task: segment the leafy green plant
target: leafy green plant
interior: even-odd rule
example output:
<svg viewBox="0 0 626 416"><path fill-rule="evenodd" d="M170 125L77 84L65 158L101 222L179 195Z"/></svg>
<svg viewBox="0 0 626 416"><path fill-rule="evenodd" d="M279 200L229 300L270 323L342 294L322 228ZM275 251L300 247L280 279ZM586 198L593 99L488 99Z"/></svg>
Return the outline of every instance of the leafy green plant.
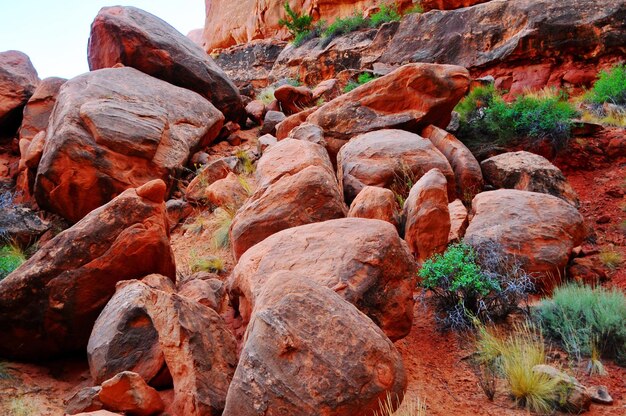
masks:
<svg viewBox="0 0 626 416"><path fill-rule="evenodd" d="M378 27L387 22L400 21L402 17L398 10L397 5L393 4L383 4L379 6L379 11L371 15L369 19L369 27Z"/></svg>
<svg viewBox="0 0 626 416"><path fill-rule="evenodd" d="M26 261L26 257L23 251L18 246L13 244L9 244L1 247L0 250L0 281L6 277L23 263Z"/></svg>
<svg viewBox="0 0 626 416"><path fill-rule="evenodd" d="M309 15L302 15L294 11L290 6L288 2L284 2L284 9L287 15L286 18L278 20L279 26L286 27L293 36L296 37L310 32L312 27L313 17Z"/></svg>
<svg viewBox="0 0 626 416"><path fill-rule="evenodd" d="M369 20L364 17L362 13L355 11L352 15L345 18L338 18L323 31L321 46L326 47L334 38L369 26Z"/></svg>
<svg viewBox="0 0 626 416"><path fill-rule="evenodd" d="M527 296L534 288L530 276L523 271L516 259L506 255L496 243L486 242L475 248L465 243L450 245L443 255L437 254L425 262L419 272L422 280L420 284L423 289L432 292L439 323L445 328L462 329L469 327L472 315L481 321L502 319L518 307L519 302Z"/></svg>
<svg viewBox="0 0 626 416"><path fill-rule="evenodd" d="M371 73L367 72L364 72L360 74L359 75L356 82L351 80L348 83L344 88L344 93L350 92L358 87L376 79L377 77Z"/></svg>
<svg viewBox="0 0 626 416"><path fill-rule="evenodd" d="M620 105L626 105L626 67L624 63L620 63L608 71L601 71L597 80L590 91L585 95L585 99L590 102L598 104L609 103Z"/></svg>
<svg viewBox="0 0 626 416"><path fill-rule="evenodd" d="M600 355L606 357L616 357L619 361L626 358L626 297L623 292L617 289L594 288L572 284L556 288L551 298L544 299L535 310L536 317L547 335L560 343L568 353L579 360L592 355L593 348L597 348Z"/></svg>
<svg viewBox="0 0 626 416"><path fill-rule="evenodd" d="M460 125L457 135L472 151L487 151L495 147L509 145L516 140L528 139L535 143L547 140L555 148L563 147L571 136L571 131L573 124L573 119L578 114L573 105L567 101L566 95L551 89L540 94L528 93L518 96L513 103L506 103L493 86L475 88L464 100L458 104L455 110L460 114Z"/></svg>
<svg viewBox="0 0 626 416"><path fill-rule="evenodd" d="M511 395L519 406L524 407L528 410L542 414L551 414L556 408L558 404L560 391L559 380L543 373L532 370L536 365L547 364L544 340L542 334L529 322L514 325L512 333L505 335L477 322L476 356L475 360L479 366L492 369L493 373L505 379L508 385Z"/></svg>

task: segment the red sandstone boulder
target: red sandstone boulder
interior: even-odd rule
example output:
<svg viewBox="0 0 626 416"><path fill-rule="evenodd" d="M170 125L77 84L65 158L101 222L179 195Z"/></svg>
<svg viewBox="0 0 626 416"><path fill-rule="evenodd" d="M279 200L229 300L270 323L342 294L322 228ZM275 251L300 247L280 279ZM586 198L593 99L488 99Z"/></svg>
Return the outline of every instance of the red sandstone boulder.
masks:
<svg viewBox="0 0 626 416"><path fill-rule="evenodd" d="M322 129L318 126L312 123L304 122L290 131L288 137L298 140L302 140L317 144L321 146L326 147L326 142L324 138L324 133Z"/></svg>
<svg viewBox="0 0 626 416"><path fill-rule="evenodd" d="M207 187L204 200L205 200L207 205L215 207L222 207L233 210L236 210L243 205L250 195L251 190L245 188L244 183L236 174L231 172L225 178L218 180Z"/></svg>
<svg viewBox="0 0 626 416"><path fill-rule="evenodd" d="M54 77L48 78L41 81L28 101L23 112L23 118L19 133L19 138L32 140L36 134L46 129L48 124L49 118L57 98L60 88L68 80L61 78Z"/></svg>
<svg viewBox="0 0 626 416"><path fill-rule="evenodd" d="M329 101L337 97L343 93L339 87L339 80L334 78L320 82L312 91L314 101L321 99L325 101Z"/></svg>
<svg viewBox="0 0 626 416"><path fill-rule="evenodd" d="M28 56L21 52L15 51L6 51L0 53L0 139L12 137L19 126L22 119L22 109L33 94L39 82L37 72L33 66Z"/></svg>
<svg viewBox="0 0 626 416"><path fill-rule="evenodd" d="M313 96L312 91L308 88L303 86L297 87L290 85L282 85L274 90L274 95L280 104L283 112L286 115L291 115L300 112L313 104Z"/></svg>
<svg viewBox="0 0 626 416"><path fill-rule="evenodd" d="M386 221L397 227L399 226L399 207L395 196L391 190L374 186L366 186L357 196L351 204L347 217L375 219Z"/></svg>
<svg viewBox="0 0 626 416"><path fill-rule="evenodd" d="M256 191L237 213L233 220L230 230L230 238L233 255L237 260L251 247L273 234L285 229L316 222L345 217L347 209L343 201L343 197L334 175L330 174L326 168L318 166L309 166L292 175L285 175L273 183Z"/></svg>
<svg viewBox="0 0 626 416"><path fill-rule="evenodd" d="M214 140L222 127L223 115L207 101L194 92L179 88L130 68L99 70L81 75L65 83L60 92L47 132L43 154L38 169L34 192L38 203L42 208L56 213L75 223L92 210L106 203L127 188L136 187L154 179L162 179L170 190L178 173L193 153Z"/></svg>
<svg viewBox="0 0 626 416"><path fill-rule="evenodd" d="M103 382L99 394L99 398L105 408L109 410L123 412L129 415L138 416L151 416L161 413L164 409L164 404L156 390L146 384L142 377L134 372L125 371L118 374L112 378Z"/></svg>
<svg viewBox="0 0 626 416"><path fill-rule="evenodd" d="M452 10L467 7L486 2L491 0L421 0L420 4L425 11L436 10Z"/></svg>
<svg viewBox="0 0 626 416"><path fill-rule="evenodd" d="M576 207L580 206L578 196L561 171L544 157L525 151L519 151L500 154L480 162L486 182L494 188L500 188L515 189L549 194L561 198Z"/></svg>
<svg viewBox="0 0 626 416"><path fill-rule="evenodd" d="M210 185L219 180L227 177L232 170L228 163L224 158L220 158L209 163L194 177L187 187L185 194L185 198L189 201L195 203L204 203L206 200L206 190Z"/></svg>
<svg viewBox="0 0 626 416"><path fill-rule="evenodd" d="M337 161L338 169L337 175L343 188L346 201L352 201L365 186L374 186L391 188L406 196L412 184L428 171L433 168L437 168L445 175L448 185L448 193L450 200L455 199L456 193L454 173L447 159L435 147L429 140L415 134L401 130L379 130L355 137L342 148L338 155Z"/></svg>
<svg viewBox="0 0 626 416"><path fill-rule="evenodd" d="M463 238L466 230L469 224L468 217L468 212L461 200L458 199L448 204L448 208L450 215L450 232L448 238L448 244L460 242Z"/></svg>
<svg viewBox="0 0 626 416"><path fill-rule="evenodd" d="M272 135L276 134L276 130L277 126L286 119L285 114L279 111L269 110L266 112L260 132L260 134L272 134Z"/></svg>
<svg viewBox="0 0 626 416"><path fill-rule="evenodd" d="M227 391L236 365L236 342L221 318L214 310L182 296L157 289L138 281L130 281L119 284L115 295L107 305L94 326L87 348L92 375L96 381L118 371L130 370L138 373L145 380L152 383L164 374L163 362L171 377L175 392L174 407L176 414L193 416L208 415L220 415L223 409Z"/></svg>
<svg viewBox="0 0 626 416"><path fill-rule="evenodd" d="M113 67L117 64L133 67L145 73L173 84L196 92L206 98L225 115L228 120L245 121L245 113L243 103L237 89L227 76L201 48L164 21L153 15L138 8L115 6L102 8L92 24L88 47L88 62L91 70Z"/></svg>
<svg viewBox="0 0 626 416"><path fill-rule="evenodd" d="M247 104L245 108L247 115L252 121L258 125L262 125L267 110L265 105L262 101L258 100L254 100Z"/></svg>
<svg viewBox="0 0 626 416"><path fill-rule="evenodd" d="M538 279L537 285L547 290L558 284L574 247L578 246L582 243L584 236L583 218L575 207L561 199L547 194L515 190L497 190L479 194L473 199L470 224L465 235L465 241L473 245L479 245L487 241L497 242L506 254L513 255L519 260L523 268Z"/></svg>
<svg viewBox="0 0 626 416"><path fill-rule="evenodd" d="M399 128L418 132L430 124L446 127L450 121L452 109L466 93L469 85L469 73L462 67L446 65L420 64L409 64L401 67L387 75L369 82L325 104L308 117L307 121L317 124L324 130L331 156L337 153L343 144L354 136L375 130Z"/></svg>
<svg viewBox="0 0 626 416"><path fill-rule="evenodd" d="M254 246L241 257L229 280L228 285L232 301L236 301L240 313L245 323L249 320L258 295L271 273L284 270L306 275L310 279L332 289L372 319L393 341L405 337L410 331L413 318L413 291L416 265L406 245L399 236L394 226L384 221L356 218L347 218L306 225L282 231L271 236Z"/></svg>
<svg viewBox="0 0 626 416"><path fill-rule="evenodd" d="M438 127L431 125L422 131L421 135L425 138L429 139L434 145L448 160L454 172L457 194L458 197L469 203L474 197L478 193L482 191L484 186L481 166L467 147L453 135Z"/></svg>
<svg viewBox="0 0 626 416"><path fill-rule="evenodd" d="M305 122L308 116L317 110L317 108L313 107L288 117L277 125L276 126L276 137L280 140L287 138L292 130Z"/></svg>
<svg viewBox="0 0 626 416"><path fill-rule="evenodd" d="M163 181L152 181L136 189L127 190L107 204L93 211L72 227L53 238L33 256L0 283L0 322L4 335L0 339L0 356L34 360L84 350L95 319L114 293L116 283L121 280L139 278L151 273L159 273L175 279L174 257L169 242L169 233L164 201L165 187Z"/></svg>
<svg viewBox="0 0 626 416"><path fill-rule="evenodd" d="M246 332L244 345L233 381L229 388L224 416L332 415L337 416L368 415L381 411L380 407L386 396L402 398L407 384L406 375L401 356L388 338L373 322L330 289L311 280L318 273L306 274L291 271L272 274L260 291L250 324Z"/></svg>
<svg viewBox="0 0 626 416"><path fill-rule="evenodd" d="M423 262L435 254L442 254L447 247L450 230L450 216L448 207L447 184L445 176L437 169L431 169L418 180L412 188L405 202L403 210L403 216L405 220L405 233L404 238L413 254L419 262Z"/></svg>

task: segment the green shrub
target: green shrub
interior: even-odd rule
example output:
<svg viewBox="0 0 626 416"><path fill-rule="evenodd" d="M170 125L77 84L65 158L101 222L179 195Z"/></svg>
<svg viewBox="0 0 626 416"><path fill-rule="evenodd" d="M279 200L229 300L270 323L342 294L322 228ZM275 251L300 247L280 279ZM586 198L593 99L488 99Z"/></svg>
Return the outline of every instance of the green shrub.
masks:
<svg viewBox="0 0 626 416"><path fill-rule="evenodd" d="M334 38L369 26L369 20L365 18L361 12L355 12L352 15L345 18L339 18L337 19L323 31L322 36L323 38L321 43L322 47L326 47Z"/></svg>
<svg viewBox="0 0 626 416"><path fill-rule="evenodd" d="M593 103L602 104L606 102L621 105L626 105L626 66L622 63L617 65L608 71L601 71L598 79L594 84L591 90L586 94L585 99Z"/></svg>
<svg viewBox="0 0 626 416"><path fill-rule="evenodd" d="M356 82L351 80L348 83L344 88L344 93L350 92L351 91L377 78L376 76L368 72L363 72L357 77L357 81Z"/></svg>
<svg viewBox="0 0 626 416"><path fill-rule="evenodd" d="M26 258L23 252L18 246L14 245L5 245L0 248L0 281L6 277L23 263L25 262Z"/></svg>
<svg viewBox="0 0 626 416"><path fill-rule="evenodd" d="M531 279L521 268L515 259L505 255L496 243L486 242L475 248L464 243L451 245L442 256L437 254L425 262L419 272L422 288L432 292L438 321L443 328L462 329L470 326L471 316L483 321L501 319L517 308L518 303L533 289Z"/></svg>
<svg viewBox="0 0 626 416"><path fill-rule="evenodd" d="M299 14L292 10L288 2L285 2L284 7L287 17L279 20L279 26L283 27L287 27L290 33L295 37L301 36L306 33L310 32L312 27L313 17L309 15L303 15Z"/></svg>
<svg viewBox="0 0 626 416"><path fill-rule="evenodd" d="M595 288L571 284L556 289L551 298L544 299L536 309L536 315L546 334L562 344L567 352L578 359L591 356L594 348L597 348L601 356L608 357L616 357L622 365L626 365L626 303L626 297L623 292L617 289L608 290L600 287Z"/></svg>
<svg viewBox="0 0 626 416"><path fill-rule="evenodd" d="M392 5L384 4L379 7L379 11L371 15L369 19L369 27L378 27L387 22L400 21L402 17L398 10L398 6L394 4Z"/></svg>
<svg viewBox="0 0 626 416"><path fill-rule="evenodd" d="M424 9L422 5L421 4L417 3L407 9L403 12L403 15L413 14L417 14L425 12L424 11Z"/></svg>
<svg viewBox="0 0 626 416"><path fill-rule="evenodd" d="M564 94L550 91L539 94L527 94L518 96L513 103L506 103L493 86L476 88L463 100L457 105L456 110L460 115L460 125L457 136L473 151L487 151L495 147L509 145L515 140L528 139L535 143L543 141L547 141L557 149L565 145L570 136L573 123L573 118L578 116L574 106L568 102Z"/></svg>

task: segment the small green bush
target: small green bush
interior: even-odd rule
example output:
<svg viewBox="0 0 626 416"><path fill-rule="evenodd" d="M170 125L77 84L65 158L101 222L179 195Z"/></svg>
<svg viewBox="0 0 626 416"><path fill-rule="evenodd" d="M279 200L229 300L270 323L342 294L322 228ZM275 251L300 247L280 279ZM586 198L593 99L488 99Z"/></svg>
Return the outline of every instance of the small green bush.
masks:
<svg viewBox="0 0 626 416"><path fill-rule="evenodd" d="M309 15L302 15L295 12L290 6L288 2L285 2L284 7L287 17L279 20L279 26L283 27L287 27L290 33L295 37L301 36L306 33L310 32L312 27L313 17Z"/></svg>
<svg viewBox="0 0 626 416"><path fill-rule="evenodd" d="M564 94L550 91L539 94L527 94L518 96L513 103L506 103L493 86L476 88L463 100L458 104L455 110L460 114L460 125L457 135L472 151L487 151L495 147L509 145L515 140L528 139L535 143L543 141L547 141L556 149L563 147L571 136L571 131L573 124L573 118L577 116L577 112Z"/></svg>
<svg viewBox="0 0 626 416"><path fill-rule="evenodd" d="M12 245L6 245L0 248L0 281L6 277L23 263L25 262L26 258L24 254L20 248L16 246Z"/></svg>
<svg viewBox="0 0 626 416"><path fill-rule="evenodd" d="M398 6L394 4L392 5L384 4L379 7L379 11L371 15L369 19L369 27L378 27L387 22L400 21L402 17L398 10Z"/></svg>
<svg viewBox="0 0 626 416"><path fill-rule="evenodd" d="M355 12L352 15L345 18L339 18L337 19L323 31L322 36L323 38L321 43L322 47L326 47L334 38L369 26L369 20L365 18L361 12Z"/></svg>
<svg viewBox="0 0 626 416"><path fill-rule="evenodd" d="M451 245L442 256L438 254L425 262L419 272L421 279L421 287L425 290L432 292L438 321L443 328L462 329L470 326L472 317L485 321L501 319L517 308L518 304L534 287L530 278L513 258L505 255L496 243L486 242L475 248L464 243Z"/></svg>
<svg viewBox="0 0 626 416"><path fill-rule="evenodd" d="M423 7L420 3L416 3L418 4L415 4L404 11L403 15L414 14L419 14L424 12L424 8Z"/></svg>
<svg viewBox="0 0 626 416"><path fill-rule="evenodd" d="M594 84L591 90L586 94L585 98L586 100L596 104L611 103L618 105L626 105L626 66L622 63L607 71L601 71L598 79Z"/></svg>
<svg viewBox="0 0 626 416"><path fill-rule="evenodd" d="M377 78L376 76L368 72L364 72L359 75L356 82L351 80L348 83L344 88L344 93L350 92L351 91Z"/></svg>
<svg viewBox="0 0 626 416"><path fill-rule="evenodd" d="M595 288L571 284L556 289L551 298L544 299L536 309L536 317L547 335L561 343L568 353L579 359L591 356L594 348L597 348L601 356L617 358L621 365L626 365L626 297L623 292L617 289L608 290L601 287Z"/></svg>

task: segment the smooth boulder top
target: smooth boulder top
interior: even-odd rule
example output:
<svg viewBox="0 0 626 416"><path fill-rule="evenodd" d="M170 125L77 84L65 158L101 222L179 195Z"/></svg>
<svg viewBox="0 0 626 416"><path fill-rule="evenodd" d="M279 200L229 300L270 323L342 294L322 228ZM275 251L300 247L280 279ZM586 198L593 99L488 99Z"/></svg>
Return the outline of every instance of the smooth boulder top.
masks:
<svg viewBox="0 0 626 416"><path fill-rule="evenodd" d="M145 73L173 84L196 92L209 100L230 120L245 121L245 110L238 90L223 71L203 49L163 20L143 10L133 7L112 6L102 8L92 24L88 47L88 62L91 70L112 67L117 64L133 67Z"/></svg>

